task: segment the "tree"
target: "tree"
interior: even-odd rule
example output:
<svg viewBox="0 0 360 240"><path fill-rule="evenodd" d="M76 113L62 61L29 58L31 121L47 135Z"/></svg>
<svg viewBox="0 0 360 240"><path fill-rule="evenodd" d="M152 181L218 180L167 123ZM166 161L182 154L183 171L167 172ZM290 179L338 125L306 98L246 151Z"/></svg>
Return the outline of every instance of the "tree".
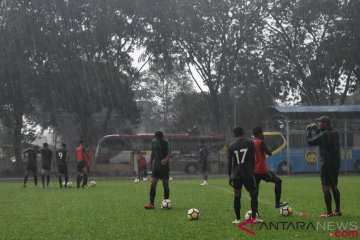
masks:
<svg viewBox="0 0 360 240"><path fill-rule="evenodd" d="M183 131L183 129L178 127L173 123L177 121L177 115L178 111L175 107L175 100L179 94L186 94L194 91L191 79L185 74L178 67L174 67L172 72L167 72L162 65L153 64L148 71L144 73L138 84L134 86L136 95L137 102L141 110L141 124L140 129L147 132L156 129L161 129L165 131L172 132Z"/></svg>
<svg viewBox="0 0 360 240"><path fill-rule="evenodd" d="M289 90L301 97L296 99L304 104L313 105L343 103L346 96L354 90L356 83L355 65L348 62L346 58L348 46L336 40L340 33L336 27L345 19L341 12L348 5L348 1L333 1L329 0L313 1L308 0L304 1L282 1L276 0L268 3L268 17L264 19L267 25L268 37L267 51L271 52L273 57L270 59L278 72L288 76L288 82Z"/></svg>
<svg viewBox="0 0 360 240"><path fill-rule="evenodd" d="M138 24L133 14L124 1L120 4L116 1L94 1L90 4L86 1L54 1L48 2L15 0L15 1L1 3L0 22L0 105L2 122L12 129L14 138L13 143L18 161L21 157L21 141L24 140L20 133L24 129L24 118L40 123L43 128L63 129L60 126L62 117L79 118L74 125L79 127L79 137L83 138L88 142L93 142L103 133L113 132L107 127L112 118L131 124L136 124L138 117L138 112L130 86L130 80L135 72L131 65L130 53L139 37ZM103 122L95 121L92 117L101 118ZM102 126L98 128L95 124Z"/></svg>
<svg viewBox="0 0 360 240"><path fill-rule="evenodd" d="M1 6L0 11L2 17L0 19L0 111L0 115L2 122L6 128L10 129L12 136L12 143L17 164L17 169L21 170L21 161L22 157L21 148L23 137L22 133L24 117L27 113L31 112L33 107L33 100L31 92L32 86L37 76L35 71L31 62L31 54L33 47L31 39L33 39L32 34L36 31L36 27L30 20L29 15L24 9L25 2L19 1L12 1Z"/></svg>
<svg viewBox="0 0 360 240"><path fill-rule="evenodd" d="M148 40L145 44L147 50L155 56L160 56L171 64L171 60L178 59L189 67L190 65L194 66L199 75L208 88L209 92L209 104L211 111L211 118L214 131L218 132L224 128L222 116L227 115L219 100L219 93L229 94L230 90L234 85L235 76L233 71L240 55L249 47L255 44L256 35L261 33L260 15L262 7L259 1L252 2L246 1L233 1L229 0L219 1L175 1L151 1L154 7L149 6L151 10L145 13L148 20L149 29L148 36Z"/></svg>

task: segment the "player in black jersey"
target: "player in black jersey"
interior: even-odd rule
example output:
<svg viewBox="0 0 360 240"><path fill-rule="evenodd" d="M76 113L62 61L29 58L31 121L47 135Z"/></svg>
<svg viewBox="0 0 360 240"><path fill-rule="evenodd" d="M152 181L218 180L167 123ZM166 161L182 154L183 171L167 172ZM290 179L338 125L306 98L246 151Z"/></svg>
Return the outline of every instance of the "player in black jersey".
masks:
<svg viewBox="0 0 360 240"><path fill-rule="evenodd" d="M160 131L155 132L155 138L152 142L151 163L150 161L152 172L152 178L150 192L150 204L145 205L145 209L154 209L154 201L156 194L156 189L158 180L161 179L163 184L164 192L164 199L169 199L170 190L169 189L169 162L171 150L170 145L167 139L164 139L164 134Z"/></svg>
<svg viewBox="0 0 360 240"><path fill-rule="evenodd" d="M58 165L58 179L60 186L61 189L62 187L62 178L63 174L65 178L65 183L64 187L66 188L67 187L68 179L68 166L67 166L69 159L69 154L66 148L66 144L64 143L62 143L61 148L56 151L56 158Z"/></svg>
<svg viewBox="0 0 360 240"><path fill-rule="evenodd" d="M308 125L306 129L308 132L307 140L309 145L314 146L319 145L320 154L321 172L320 172L323 191L324 197L325 202L327 211L319 216L321 218L325 218L335 216L341 216L342 214L340 210L340 192L338 188L338 177L340 166L340 136L339 132L332 128L330 117L324 116L317 118L318 124L312 124ZM335 201L336 209L333 213L332 211L332 201L331 192ZM314 137L312 134L313 130L316 134Z"/></svg>
<svg viewBox="0 0 360 240"><path fill-rule="evenodd" d="M25 155L23 156L27 158L27 163L26 170L23 183L23 187L26 187L30 171L31 171L34 177L34 182L35 188L37 185L37 155L39 152L38 148L40 148L36 145L33 145L33 147L25 150L23 153Z"/></svg>
<svg viewBox="0 0 360 240"><path fill-rule="evenodd" d="M52 151L48 148L48 144L46 143L43 144L43 149L41 149L41 158L42 166L41 171L42 183L42 187L45 188L45 177L46 175L47 182L46 186L48 187L49 186L50 176L50 172L52 155Z"/></svg>
<svg viewBox="0 0 360 240"><path fill-rule="evenodd" d="M240 223L241 195L241 191L243 184L245 188L249 193L251 198L251 202L252 218L254 218L254 224L262 221L256 218L256 214L258 210L257 190L254 176L255 156L255 148L254 143L250 140L246 139L244 131L241 127L236 127L233 131L235 139L228 147L228 168L229 184L233 187L234 191L234 210L236 215L236 219L232 223L238 224Z"/></svg>

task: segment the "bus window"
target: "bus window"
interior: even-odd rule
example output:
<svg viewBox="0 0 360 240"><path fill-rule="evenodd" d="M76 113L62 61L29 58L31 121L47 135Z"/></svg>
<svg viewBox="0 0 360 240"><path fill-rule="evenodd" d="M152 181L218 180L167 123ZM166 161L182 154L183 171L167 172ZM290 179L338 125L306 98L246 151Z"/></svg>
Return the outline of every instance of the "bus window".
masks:
<svg viewBox="0 0 360 240"><path fill-rule="evenodd" d="M291 136L289 143L290 148L300 148L307 147L306 137L304 133L300 133L298 132L296 133L291 133L290 132Z"/></svg>
<svg viewBox="0 0 360 240"><path fill-rule="evenodd" d="M281 150L281 149L285 147L286 143L284 138L282 134L274 133L264 133L265 137L264 141L267 146L272 153L277 152Z"/></svg>
<svg viewBox="0 0 360 240"><path fill-rule="evenodd" d="M118 139L115 138L111 139L107 139L106 141L102 142L98 150L99 152L98 156L96 161L99 163L109 163L110 158L111 158L116 155L124 149L125 145L125 143L123 139Z"/></svg>
<svg viewBox="0 0 360 240"><path fill-rule="evenodd" d="M140 139L131 139L130 141L130 145L131 145L129 149L136 150L144 151L147 150L151 150L151 139L142 139L138 138Z"/></svg>
<svg viewBox="0 0 360 240"><path fill-rule="evenodd" d="M353 134L353 145L355 148L359 148L360 146L360 133L357 132Z"/></svg>
<svg viewBox="0 0 360 240"><path fill-rule="evenodd" d="M353 133L348 132L347 135L347 147L352 147L354 146L354 142L352 141L354 140ZM345 133L341 132L340 135L340 143L341 147L345 147Z"/></svg>

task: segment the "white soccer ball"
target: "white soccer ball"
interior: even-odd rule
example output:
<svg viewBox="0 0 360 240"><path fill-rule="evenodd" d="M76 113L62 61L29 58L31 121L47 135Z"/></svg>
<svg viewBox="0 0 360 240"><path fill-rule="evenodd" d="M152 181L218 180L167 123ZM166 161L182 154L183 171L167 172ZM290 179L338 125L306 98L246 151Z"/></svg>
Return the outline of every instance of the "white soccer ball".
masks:
<svg viewBox="0 0 360 240"><path fill-rule="evenodd" d="M90 185L89 183L90 187L95 187L96 185L96 181L90 181Z"/></svg>
<svg viewBox="0 0 360 240"><path fill-rule="evenodd" d="M172 205L172 203L170 199L164 199L161 203L161 208L166 209L171 209Z"/></svg>
<svg viewBox="0 0 360 240"><path fill-rule="evenodd" d="M136 178L134 181L136 183L140 182L138 181L140 180Z"/></svg>
<svg viewBox="0 0 360 240"><path fill-rule="evenodd" d="M199 210L195 208L192 208L188 210L187 215L187 216L190 221L193 220L198 220L200 217L200 212Z"/></svg>
<svg viewBox="0 0 360 240"><path fill-rule="evenodd" d="M279 210L280 215L284 216L288 216L292 214L293 211L291 207L287 205L288 206L281 207Z"/></svg>
<svg viewBox="0 0 360 240"><path fill-rule="evenodd" d="M246 221L251 219L252 217L252 211L250 210L246 212L244 217ZM256 217L259 217L258 213L256 213Z"/></svg>
<svg viewBox="0 0 360 240"><path fill-rule="evenodd" d="M72 182L68 182L67 184L67 188L72 188Z"/></svg>

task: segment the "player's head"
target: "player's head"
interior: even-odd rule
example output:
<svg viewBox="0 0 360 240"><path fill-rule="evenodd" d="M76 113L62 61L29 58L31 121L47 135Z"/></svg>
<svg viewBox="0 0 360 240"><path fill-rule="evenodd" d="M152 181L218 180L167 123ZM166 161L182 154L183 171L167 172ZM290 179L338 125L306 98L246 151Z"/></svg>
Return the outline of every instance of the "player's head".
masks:
<svg viewBox="0 0 360 240"><path fill-rule="evenodd" d="M79 145L83 145L84 143L84 141L83 140L79 140Z"/></svg>
<svg viewBox="0 0 360 240"><path fill-rule="evenodd" d="M327 116L320 116L322 117L315 119L317 120L319 124L319 128L322 129L330 129L331 127L331 121L329 117Z"/></svg>
<svg viewBox="0 0 360 240"><path fill-rule="evenodd" d="M237 127L233 129L233 133L235 138L241 137L245 135L244 131L241 127Z"/></svg>
<svg viewBox="0 0 360 240"><path fill-rule="evenodd" d="M155 138L157 139L161 139L165 136L164 135L162 131L156 131L155 134Z"/></svg>
<svg viewBox="0 0 360 240"><path fill-rule="evenodd" d="M66 146L66 143L63 143L61 144L62 148L66 148L67 144Z"/></svg>
<svg viewBox="0 0 360 240"><path fill-rule="evenodd" d="M37 150L38 148L39 150L39 146L37 145L33 145L33 149Z"/></svg>
<svg viewBox="0 0 360 240"><path fill-rule="evenodd" d="M43 148L48 148L48 144L47 143L43 143Z"/></svg>
<svg viewBox="0 0 360 240"><path fill-rule="evenodd" d="M261 127L257 127L253 128L253 136L259 138L263 139L264 138L263 131Z"/></svg>

